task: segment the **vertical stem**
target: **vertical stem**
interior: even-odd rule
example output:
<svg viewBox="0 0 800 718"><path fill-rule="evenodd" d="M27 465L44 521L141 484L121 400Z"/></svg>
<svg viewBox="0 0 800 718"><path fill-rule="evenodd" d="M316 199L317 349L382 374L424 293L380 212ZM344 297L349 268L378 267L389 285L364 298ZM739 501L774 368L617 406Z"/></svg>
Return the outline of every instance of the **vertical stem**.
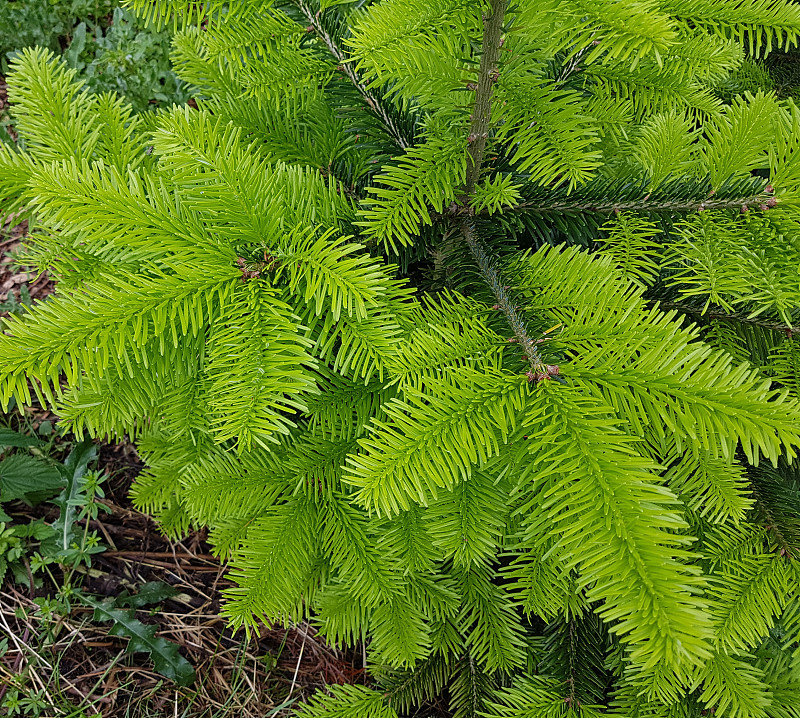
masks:
<svg viewBox="0 0 800 718"><path fill-rule="evenodd" d="M508 0L490 0L491 14L483 16L484 28L479 75L469 137L469 155L464 194L464 204L468 205L481 173L491 114L491 104L494 86L497 80L498 65L504 17ZM496 298L496 308L503 312L531 367L528 378L537 381L556 374L558 368L545 365L538 350L537 342L531 339L521 315L504 285L500 274L478 236L472 219L465 218L461 222L460 227L463 238L474 258L481 274Z"/></svg>
<svg viewBox="0 0 800 718"><path fill-rule="evenodd" d="M497 79L497 68L501 43L502 26L508 0L490 0L491 14L483 17L484 29L478 81L469 138L469 159L466 178L465 193L468 199L472 194L481 172L491 113L491 102L493 86Z"/></svg>

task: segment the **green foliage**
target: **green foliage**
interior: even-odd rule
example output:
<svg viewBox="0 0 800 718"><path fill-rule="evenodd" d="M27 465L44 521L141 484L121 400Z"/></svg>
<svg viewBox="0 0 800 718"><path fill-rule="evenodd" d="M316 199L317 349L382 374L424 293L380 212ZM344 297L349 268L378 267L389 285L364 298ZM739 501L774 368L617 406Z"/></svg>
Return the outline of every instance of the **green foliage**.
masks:
<svg viewBox="0 0 800 718"><path fill-rule="evenodd" d="M69 49L66 54L68 64L78 70L92 92L117 92L138 112L157 107L166 107L174 103L181 104L188 100L189 94L185 86L172 71L169 61L171 37L169 32L149 30L134 14L115 7L110 25L104 29L99 24L94 27L94 38L85 21L76 26Z"/></svg>
<svg viewBox="0 0 800 718"><path fill-rule="evenodd" d="M406 247L422 226L431 224L431 215L428 204L438 213L455 198L457 188L464 180L466 167L463 143L460 139L431 137L428 142L413 149L395 165L390 165L385 172L375 178L381 186L369 188L376 197L364 212L366 233L396 252L398 244Z"/></svg>
<svg viewBox="0 0 800 718"><path fill-rule="evenodd" d="M330 696L318 697L311 703L305 705L296 713L299 717L310 718L396 718L396 713L385 701L384 697L379 693L357 685L333 687Z"/></svg>
<svg viewBox="0 0 800 718"><path fill-rule="evenodd" d="M657 225L645 219L625 213L618 216L602 228L608 232L608 236L599 238L603 244L601 252L610 256L623 274L637 284L650 285L659 272L658 257L661 245L653 239L659 232Z"/></svg>
<svg viewBox="0 0 800 718"><path fill-rule="evenodd" d="M81 600L94 609L93 620L100 622L114 621L108 635L128 638L127 652L146 652L152 656L155 670L179 685L189 685L195 681L195 673L188 661L179 654L177 644L155 636L156 627L144 624L135 617L133 608L127 610L113 607L83 594Z"/></svg>
<svg viewBox="0 0 800 718"><path fill-rule="evenodd" d="M673 111L669 113L657 113L648 118L642 125L634 144L633 151L637 161L646 170L649 182L652 187L659 187L664 180L674 175L679 176L692 173L692 156L693 144L699 132L692 129L691 124L684 114Z"/></svg>
<svg viewBox="0 0 800 718"><path fill-rule="evenodd" d="M100 486L104 477L89 469L89 464L96 459L97 451L90 441L73 447L63 464L55 462L47 452L52 450L52 441L46 442L33 436L2 428L0 436L5 452L0 459L0 502L7 504L19 500L31 506L48 500L58 510L58 517L51 524L40 520L24 524L15 524L7 513L0 512L0 519L5 522L4 535L7 541L16 536L20 541L11 541L16 548L14 562L33 549L20 540L26 538L39 544L33 574L53 563L57 563L67 568L64 585L68 590L76 567L81 564L90 565L92 555L105 550L99 543L97 535L77 523L96 518L102 505L94 500L104 495ZM26 571L20 572L21 566L11 563L10 568L19 582L28 583L30 577ZM25 448L29 452L8 452L9 447ZM7 562L0 574L0 581L9 566Z"/></svg>
<svg viewBox="0 0 800 718"><path fill-rule="evenodd" d="M592 718L599 715L598 706L579 704L574 704L570 701L565 701L558 685L553 681L537 678L519 681L519 685L501 692L497 695L500 701L492 703L489 711L482 714L490 718L522 718L529 715L537 715L570 718L577 716L585 718Z"/></svg>
<svg viewBox="0 0 800 718"><path fill-rule="evenodd" d="M0 501L13 513L13 502L20 500L29 504L47 501L57 510L57 519L48 523L42 519L19 521L0 509L0 582L10 579L31 589L45 587L46 595L36 599L37 605L57 616L69 616L75 603L94 607L94 621L101 622L114 621L108 635L129 638L128 652L144 651L151 654L156 671L180 685L190 685L194 680L194 669L178 652L178 645L155 635L155 627L144 624L135 617L135 610L165 601L178 593L174 587L158 582L145 583L135 594L125 590L112 600L102 602L80 589L82 577L91 566L93 556L106 550L96 533L89 530L89 521L96 521L101 510L110 511L105 505L96 500L104 497L102 486L105 476L88 468L97 459L97 448L88 440L72 447L63 463L55 462L49 454L55 450L53 440L45 441L29 434L0 427L0 444L7 453L9 448L15 448L17 452L0 455Z"/></svg>
<svg viewBox="0 0 800 718"><path fill-rule="evenodd" d="M119 93L139 112L154 106L185 102L189 98L185 89L169 66L170 32L147 29L143 22L111 0L16 0L0 6L0 69L6 75L9 60L22 49L37 46L64 53L64 57L70 67L76 68L94 92L114 91Z"/></svg>
<svg viewBox="0 0 800 718"><path fill-rule="evenodd" d="M99 18L110 11L112 7L110 0L71 0L67 2L49 2L45 0L17 0L13 2L4 3L0 10L0 69L6 73L8 55L16 50L36 45L56 51L61 50L59 39L71 36L77 19Z"/></svg>
<svg viewBox="0 0 800 718"><path fill-rule="evenodd" d="M131 594L125 589L113 599L116 606L129 606L137 609L143 606L148 606L160 603L177 595L179 591L171 585L158 581L151 581L142 585L136 593Z"/></svg>
<svg viewBox="0 0 800 718"><path fill-rule="evenodd" d="M689 716L711 711L723 718L790 718L797 714L797 584L800 418L798 386L800 110L758 74L799 37L799 7L783 0L538 1L390 0L374 3L181 3L136 0L130 6L152 25L180 27L172 56L179 75L196 93L198 109L174 108L141 119L122 101L87 91L73 72L42 50L21 52L9 78L23 150L2 150L0 192L12 208L24 206L41 230L27 257L59 279L56 295L6 323L0 339L0 398L25 402L33 391L81 435L132 437L148 466L133 488L133 500L173 535L206 524L215 552L230 562L233 581L223 611L233 625L253 631L258 622L311 620L335 646L360 643L380 689L345 685L314 697L297 714L314 718L407 716L445 695L453 716ZM64 514L82 481L65 475Z"/></svg>
<svg viewBox="0 0 800 718"><path fill-rule="evenodd" d="M63 486L63 478L58 470L35 457L22 454L16 454L4 458L0 464L0 500L5 502L20 499L24 499L30 502L36 502L41 495L47 496Z"/></svg>

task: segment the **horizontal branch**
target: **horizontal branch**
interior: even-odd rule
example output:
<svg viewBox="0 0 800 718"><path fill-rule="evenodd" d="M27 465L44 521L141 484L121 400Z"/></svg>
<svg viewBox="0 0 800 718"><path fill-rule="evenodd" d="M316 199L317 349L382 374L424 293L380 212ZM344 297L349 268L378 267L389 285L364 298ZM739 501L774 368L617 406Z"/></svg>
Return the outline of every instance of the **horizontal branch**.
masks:
<svg viewBox="0 0 800 718"><path fill-rule="evenodd" d="M650 200L648 196L642 198L621 201L591 202L582 201L574 202L563 200L548 203L534 202L524 202L504 210L508 212L528 212L541 215L554 214L566 215L571 214L593 213L608 214L625 211L632 211L657 214L674 213L681 214L706 210L731 209L740 211L744 208L769 208L768 202L774 201L771 195L761 193L725 199L710 198L699 201L695 199L687 200Z"/></svg>
<svg viewBox="0 0 800 718"><path fill-rule="evenodd" d="M682 313L705 317L712 320L735 322L751 325L782 333L791 338L796 335L800 335L800 327L796 327L779 322L774 322L753 317L743 313L730 313L718 311L703 311L702 307L684 303L653 300L654 304L665 310L675 310Z"/></svg>

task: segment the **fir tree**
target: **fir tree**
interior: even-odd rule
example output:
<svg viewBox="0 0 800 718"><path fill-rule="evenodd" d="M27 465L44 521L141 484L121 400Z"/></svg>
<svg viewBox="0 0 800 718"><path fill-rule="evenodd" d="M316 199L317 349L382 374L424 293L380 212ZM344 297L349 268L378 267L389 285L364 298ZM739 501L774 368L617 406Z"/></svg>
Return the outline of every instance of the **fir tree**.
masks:
<svg viewBox="0 0 800 718"><path fill-rule="evenodd" d="M783 718L800 715L800 480L794 458L800 442L800 283L800 110L777 81L775 52L791 50L800 35L800 6L781 0L390 0L375 3L131 0L135 10L156 25L175 25L174 68L196 91L197 106L138 116L112 95L93 96L49 53L33 49L18 56L8 83L23 151L0 146L0 190L7 211L23 209L36 225L29 258L58 278L58 294L7 324L0 340L0 390L3 401L47 400L77 434L133 438L149 467L133 488L135 502L173 535L204 524L236 581L223 610L234 626L309 620L334 644L363 643L377 687L339 686L298 710L305 718L395 718L442 693L458 717L619 716Z"/></svg>

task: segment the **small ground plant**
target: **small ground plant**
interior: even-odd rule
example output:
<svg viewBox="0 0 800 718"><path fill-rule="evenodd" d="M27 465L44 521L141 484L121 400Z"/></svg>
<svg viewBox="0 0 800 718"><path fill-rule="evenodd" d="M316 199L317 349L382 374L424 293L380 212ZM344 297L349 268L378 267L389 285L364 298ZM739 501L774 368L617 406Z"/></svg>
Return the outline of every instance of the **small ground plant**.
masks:
<svg viewBox="0 0 800 718"><path fill-rule="evenodd" d="M28 257L59 280L57 295L6 323L0 342L0 398L26 403L35 392L78 434L132 438L149 466L133 487L134 500L174 536L203 525L236 580L223 611L233 625L251 630L260 622L310 620L333 645L361 644L374 684L337 686L298 709L305 718L396 718L445 699L452 715L490 718L575 716L783 718L800 715L800 487L799 316L800 108L774 82L763 57L800 39L800 6L781 0L519 0L385 0L375 3L132 0L131 7L156 27L178 26L172 55L177 74L196 91L196 105L142 117L114 95L88 93L73 71L43 49L24 51L14 62L8 84L24 152L0 147L0 194L10 209L25 208L41 229Z"/></svg>
<svg viewBox="0 0 800 718"><path fill-rule="evenodd" d="M147 583L132 595L127 590L111 600L103 600L84 591L82 585L87 572L91 569L93 556L106 550L97 533L89 527L107 507L96 499L103 498L103 474L89 468L98 454L91 441L75 444L62 464L52 459L53 441L39 436L55 437L48 422L42 422L38 436L0 426L0 584L7 580L13 581L34 597L32 601L42 633L35 638L35 650L25 643L31 636L14 636L3 617L2 626L5 636L0 643L0 655L13 648L35 661L44 660L38 653L61 639L65 629L64 620L71 615L75 606L88 606L94 610L93 620L104 623L111 622L109 634L126 638L128 651L147 652L152 656L156 670L183 686L194 682L194 670L179 653L177 645L155 635L156 627L143 624L134 614L134 609L161 602L178 592L170 586L160 582ZM23 670L0 681L0 705L8 715L46 716L57 707L48 691L32 684ZM46 503L57 509L56 519L16 520L2 509L20 503L31 506Z"/></svg>
<svg viewBox="0 0 800 718"><path fill-rule="evenodd" d="M123 95L136 111L185 102L189 98L186 89L171 70L169 62L170 31L149 29L133 14L124 10L111 0L15 0L0 4L0 73L7 74L10 58L23 48L38 45L63 54L68 64L78 70L94 92L115 91Z"/></svg>

